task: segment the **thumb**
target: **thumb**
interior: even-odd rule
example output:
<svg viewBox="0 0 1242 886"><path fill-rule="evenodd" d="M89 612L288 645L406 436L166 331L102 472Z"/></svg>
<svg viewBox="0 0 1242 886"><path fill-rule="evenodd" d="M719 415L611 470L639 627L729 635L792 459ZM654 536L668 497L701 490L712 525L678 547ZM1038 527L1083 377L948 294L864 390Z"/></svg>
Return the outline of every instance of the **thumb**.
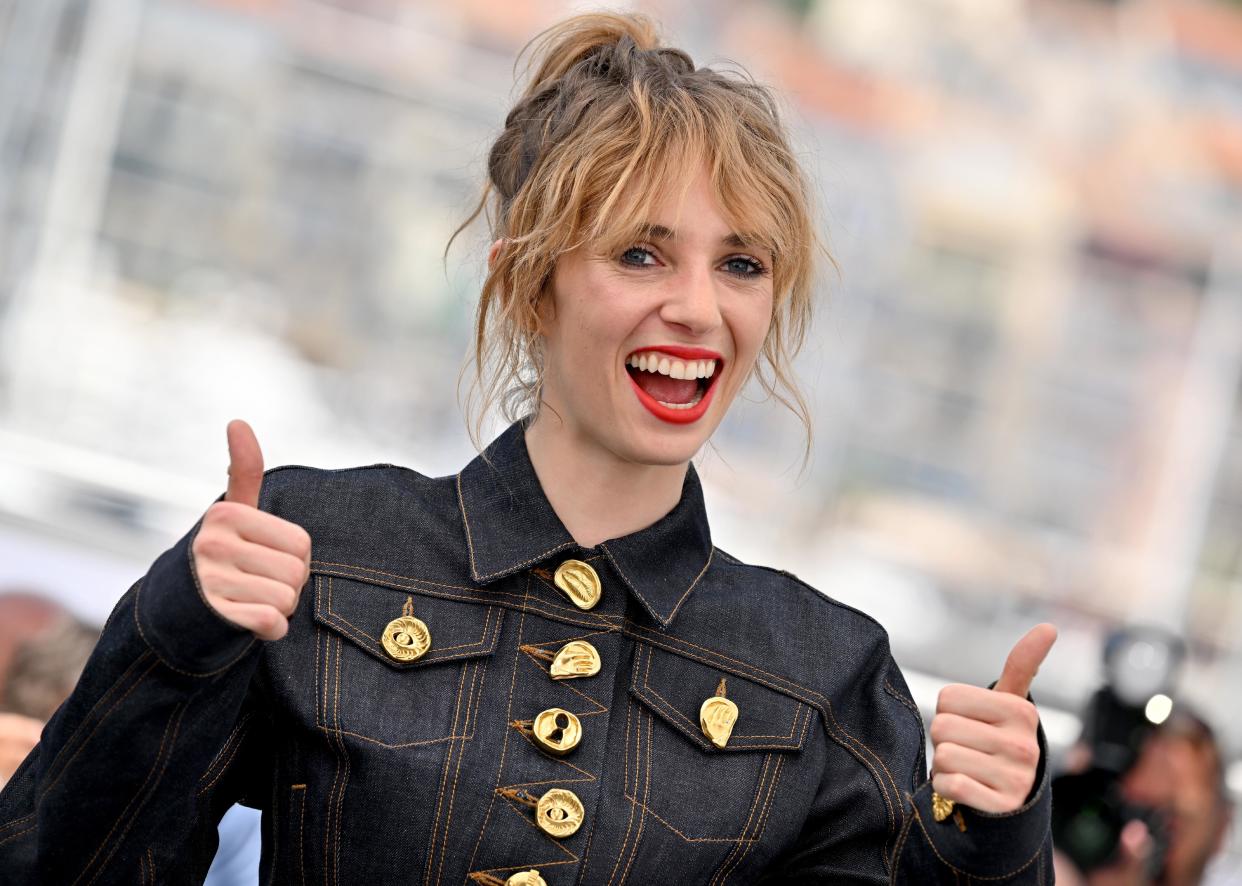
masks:
<svg viewBox="0 0 1242 886"><path fill-rule="evenodd" d="M228 424L227 435L230 460L228 471L229 480L225 500L248 505L257 509L264 471L263 456L253 430L244 420L233 420Z"/></svg>
<svg viewBox="0 0 1242 886"><path fill-rule="evenodd" d="M1042 623L1031 629L1015 644L1006 661L1000 678L994 686L995 690L1025 697L1039 668L1051 649L1057 637L1057 629L1052 624Z"/></svg>

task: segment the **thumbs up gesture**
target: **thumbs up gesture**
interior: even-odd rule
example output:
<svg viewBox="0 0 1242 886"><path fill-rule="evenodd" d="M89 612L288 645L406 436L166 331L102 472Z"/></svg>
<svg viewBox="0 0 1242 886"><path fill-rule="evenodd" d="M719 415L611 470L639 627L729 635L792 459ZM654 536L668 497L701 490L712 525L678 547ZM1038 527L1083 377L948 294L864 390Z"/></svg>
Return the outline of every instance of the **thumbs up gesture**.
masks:
<svg viewBox="0 0 1242 886"><path fill-rule="evenodd" d="M211 505L191 546L193 564L206 602L222 617L266 640L278 640L288 631L288 618L296 608L301 589L309 576L311 537L302 527L258 509L259 496L263 478L263 457L256 438L248 423L234 419L227 428L230 463L226 499Z"/></svg>
<svg viewBox="0 0 1242 886"><path fill-rule="evenodd" d="M942 688L929 732L934 746L932 788L941 796L987 813L1013 812L1024 804L1033 786L1040 753L1037 739L1038 711L1026 698L1035 674L1056 640L1056 628L1050 624L1039 624L1022 637L1013 648L993 690L956 683Z"/></svg>

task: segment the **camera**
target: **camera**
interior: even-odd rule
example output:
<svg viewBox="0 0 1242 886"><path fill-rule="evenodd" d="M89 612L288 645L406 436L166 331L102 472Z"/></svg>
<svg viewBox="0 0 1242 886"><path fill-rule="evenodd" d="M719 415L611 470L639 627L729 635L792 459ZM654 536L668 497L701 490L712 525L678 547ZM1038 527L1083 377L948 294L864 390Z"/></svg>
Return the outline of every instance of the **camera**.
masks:
<svg viewBox="0 0 1242 886"><path fill-rule="evenodd" d="M1135 764L1149 735L1172 713L1174 703L1170 693L1186 651L1179 637L1156 628L1131 628L1111 634L1103 649L1106 684L1094 693L1084 712L1081 740L1088 762L1086 769L1060 775L1052 781L1053 799L1052 824L1054 843L1084 874L1115 859L1123 828L1135 819L1145 823L1153 844L1148 860L1152 875L1161 870L1168 845L1168 827L1159 811L1127 802L1121 789L1124 777Z"/></svg>

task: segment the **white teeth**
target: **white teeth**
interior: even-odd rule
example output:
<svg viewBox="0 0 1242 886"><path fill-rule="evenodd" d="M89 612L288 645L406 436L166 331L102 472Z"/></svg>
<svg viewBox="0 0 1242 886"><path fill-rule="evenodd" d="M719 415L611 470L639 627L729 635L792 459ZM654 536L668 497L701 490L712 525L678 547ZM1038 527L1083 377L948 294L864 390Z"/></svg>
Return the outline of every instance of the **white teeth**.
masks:
<svg viewBox="0 0 1242 886"><path fill-rule="evenodd" d="M626 364L644 372L656 372L677 379L688 379L711 378L716 371L716 360L683 361L659 355L652 352L629 356Z"/></svg>
<svg viewBox="0 0 1242 886"><path fill-rule="evenodd" d="M670 403L663 401L657 401L667 408L675 410L682 410L689 409L699 404L703 396L703 391L698 391L690 402L684 403Z"/></svg>

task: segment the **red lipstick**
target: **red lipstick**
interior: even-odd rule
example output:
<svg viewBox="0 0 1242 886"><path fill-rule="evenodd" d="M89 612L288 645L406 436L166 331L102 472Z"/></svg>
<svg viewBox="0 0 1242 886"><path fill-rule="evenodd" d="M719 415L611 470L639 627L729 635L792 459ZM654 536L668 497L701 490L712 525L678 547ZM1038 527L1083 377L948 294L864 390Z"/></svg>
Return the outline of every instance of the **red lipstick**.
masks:
<svg viewBox="0 0 1242 886"><path fill-rule="evenodd" d="M717 352L701 348L676 345L665 345L640 348L632 352L630 356L651 352L657 352L685 360L710 360L723 361L723 357Z"/></svg>
<svg viewBox="0 0 1242 886"><path fill-rule="evenodd" d="M723 357L717 352L705 349L685 346L669 345L636 349L630 356L655 352L683 360L717 360L717 369L709 379L699 401L693 407L678 409L670 408L651 396L637 383L632 375L627 374L632 387L640 403L657 418L667 423L681 425L690 424L702 418L710 406L714 393L715 384L723 368Z"/></svg>

